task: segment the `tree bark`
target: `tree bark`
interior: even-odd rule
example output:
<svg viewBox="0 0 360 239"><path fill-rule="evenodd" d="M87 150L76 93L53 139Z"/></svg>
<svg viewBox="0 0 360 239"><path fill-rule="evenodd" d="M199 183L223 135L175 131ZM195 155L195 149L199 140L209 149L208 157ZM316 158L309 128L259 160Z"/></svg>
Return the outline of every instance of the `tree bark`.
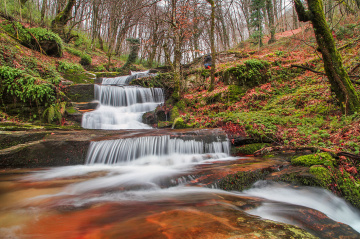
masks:
<svg viewBox="0 0 360 239"><path fill-rule="evenodd" d="M20 0L21 5L24 6L28 0Z"/></svg>
<svg viewBox="0 0 360 239"><path fill-rule="evenodd" d="M44 25L44 21L47 5L47 0L43 0L42 4L41 13L41 24Z"/></svg>
<svg viewBox="0 0 360 239"><path fill-rule="evenodd" d="M346 71L343 66L341 57L337 50L333 37L326 21L323 9L323 5L321 0L307 0L309 10L306 11L300 0L294 0L296 10L300 21L311 21L314 29L319 51L322 53L325 71L331 85L331 89L335 94L341 105L343 113L348 114L352 114L360 110L360 99L353 86Z"/></svg>
<svg viewBox="0 0 360 239"><path fill-rule="evenodd" d="M214 89L215 79L215 41L214 37L215 21L215 5L214 0L207 0L207 1L211 6L211 24L210 37L211 53L212 57L211 62L211 71L210 69L211 80L210 85L208 90L211 91L215 90Z"/></svg>
<svg viewBox="0 0 360 239"><path fill-rule="evenodd" d="M276 42L275 36L275 32L274 15L272 1L273 0L266 0L266 8L268 15L269 24L270 32L270 38L268 42L268 44L270 44Z"/></svg>
<svg viewBox="0 0 360 239"><path fill-rule="evenodd" d="M57 33L61 36L64 36L64 29L67 23L70 19L71 17L71 13L72 9L76 2L76 0L68 0L68 2L64 10L59 13L52 22L51 25L51 30L56 33Z"/></svg>
<svg viewBox="0 0 360 239"><path fill-rule="evenodd" d="M179 101L180 99L180 90L181 70L181 59L182 55L181 51L180 32L180 28L177 23L176 18L177 0L173 0L171 1L172 13L171 22L173 34L174 48L174 60L172 66L174 74L174 81L175 85L174 90L172 97L175 101Z"/></svg>

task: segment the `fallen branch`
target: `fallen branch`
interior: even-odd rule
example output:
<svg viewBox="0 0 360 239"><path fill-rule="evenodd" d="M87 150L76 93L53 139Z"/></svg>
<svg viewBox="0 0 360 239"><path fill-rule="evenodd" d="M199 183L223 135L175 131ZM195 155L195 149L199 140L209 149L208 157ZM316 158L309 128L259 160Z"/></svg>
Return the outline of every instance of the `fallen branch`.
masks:
<svg viewBox="0 0 360 239"><path fill-rule="evenodd" d="M360 62L357 62L359 63L355 63L358 64L349 72L354 72L359 66L360 68Z"/></svg>
<svg viewBox="0 0 360 239"><path fill-rule="evenodd" d="M307 70L318 74L325 75L327 75L323 72L318 71L311 69L311 68L299 65L296 65L292 64L291 67L295 67Z"/></svg>
<svg viewBox="0 0 360 239"><path fill-rule="evenodd" d="M326 77L326 73L314 70L310 68L305 66L297 65L292 64L291 67L294 67L303 69L313 72L317 74L325 75ZM356 75L354 75L348 74L349 77L356 78L360 78L360 76ZM360 82L358 82L354 80L350 79L353 83L358 84L360 84Z"/></svg>
<svg viewBox="0 0 360 239"><path fill-rule="evenodd" d="M341 50L348 47L349 46L350 46L355 43L355 42L360 40L360 37L358 37L358 38L348 43L347 43L344 45L338 48L338 50Z"/></svg>

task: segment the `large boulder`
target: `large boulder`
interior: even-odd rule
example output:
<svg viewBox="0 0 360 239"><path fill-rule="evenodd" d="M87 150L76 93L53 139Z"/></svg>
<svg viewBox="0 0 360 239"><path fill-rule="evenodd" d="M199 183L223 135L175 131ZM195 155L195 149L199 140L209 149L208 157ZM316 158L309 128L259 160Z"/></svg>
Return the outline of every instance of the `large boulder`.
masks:
<svg viewBox="0 0 360 239"><path fill-rule="evenodd" d="M22 45L50 56L61 57L63 53L63 42L59 36L55 33L47 29L38 27L39 28L26 28L21 24L17 22L4 21L1 25L4 30L9 34L16 37L17 39Z"/></svg>

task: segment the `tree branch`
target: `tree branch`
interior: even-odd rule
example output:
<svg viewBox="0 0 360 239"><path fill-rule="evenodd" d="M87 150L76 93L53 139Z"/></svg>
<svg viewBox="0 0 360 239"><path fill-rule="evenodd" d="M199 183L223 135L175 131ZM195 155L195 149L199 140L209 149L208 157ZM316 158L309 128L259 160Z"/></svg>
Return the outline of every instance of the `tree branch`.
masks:
<svg viewBox="0 0 360 239"><path fill-rule="evenodd" d="M310 12L305 10L305 9L301 1L302 0L294 0L295 8L298 15L299 22L300 21L305 22L310 21L311 17L310 19Z"/></svg>

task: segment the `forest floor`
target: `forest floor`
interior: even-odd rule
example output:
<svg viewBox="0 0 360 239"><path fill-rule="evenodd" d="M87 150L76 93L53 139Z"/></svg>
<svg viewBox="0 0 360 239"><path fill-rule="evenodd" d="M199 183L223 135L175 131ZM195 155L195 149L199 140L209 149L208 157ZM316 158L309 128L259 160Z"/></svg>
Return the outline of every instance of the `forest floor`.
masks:
<svg viewBox="0 0 360 239"><path fill-rule="evenodd" d="M327 148L337 151L347 151L359 155L360 145L360 113L348 116L342 114L340 107L330 89L330 85L325 75L306 70L298 67L305 67L318 72L324 72L321 54L316 49L316 43L312 27L307 24L302 28L277 34L277 42L260 48L248 42L242 43L237 48L218 54L216 65L216 83L215 90L210 93L207 89L210 82L209 72L202 69L201 63L194 64L190 67L187 85L182 102L178 106L186 123L194 123L203 127L222 127L231 135L247 136L259 139L274 145L295 146L310 146ZM360 31L360 19L351 19L352 24L345 24L334 33L337 45L343 58L345 68L352 77L356 89L360 94L360 38L358 38ZM248 86L246 81L267 74L266 79L255 86ZM265 66L263 70L259 70L255 67L251 68L252 60L260 60ZM240 65L246 65L246 73L238 71ZM227 74L229 70L233 72L233 78L230 83ZM197 75L198 81L194 80Z"/></svg>

